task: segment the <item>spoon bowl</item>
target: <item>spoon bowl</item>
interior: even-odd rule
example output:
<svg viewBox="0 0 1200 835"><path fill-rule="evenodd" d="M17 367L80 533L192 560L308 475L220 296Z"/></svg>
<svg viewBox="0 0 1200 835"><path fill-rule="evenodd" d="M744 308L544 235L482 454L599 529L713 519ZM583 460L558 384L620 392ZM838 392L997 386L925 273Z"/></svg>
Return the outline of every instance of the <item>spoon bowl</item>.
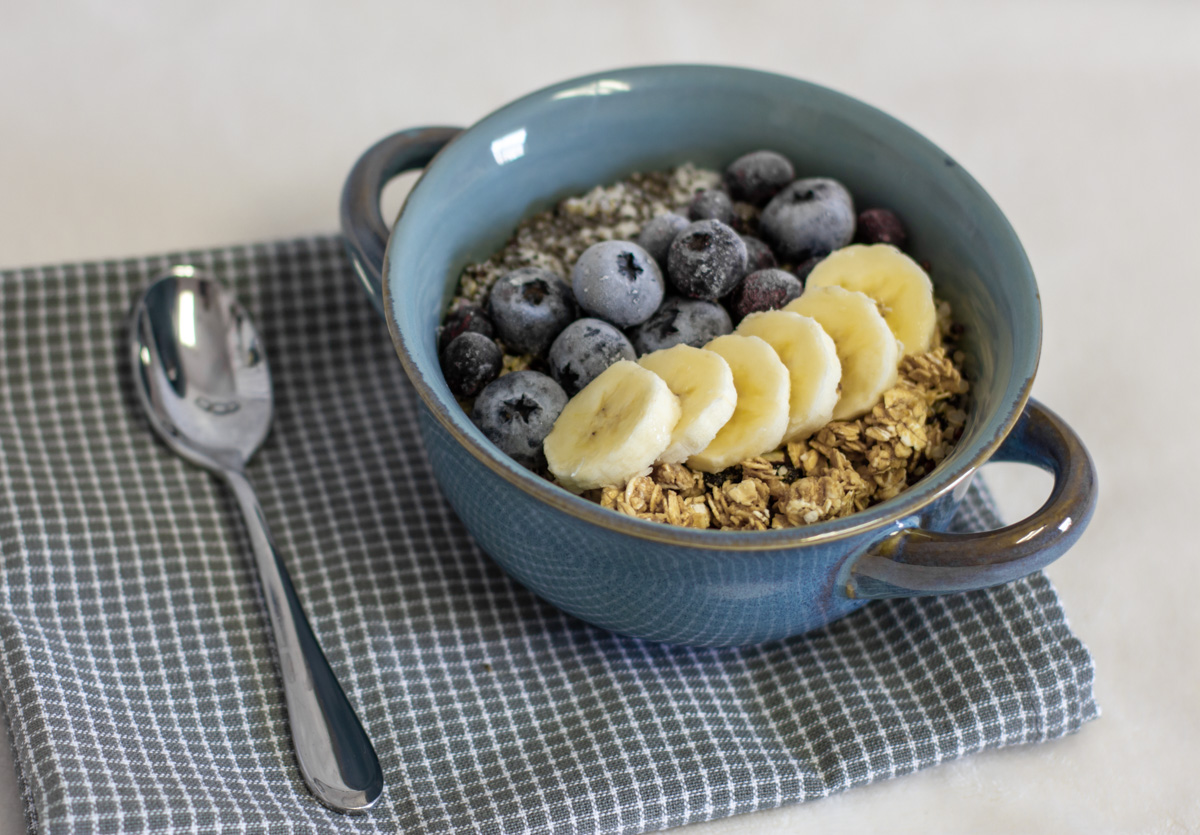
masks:
<svg viewBox="0 0 1200 835"><path fill-rule="evenodd" d="M233 464L243 467L266 438L274 415L270 371L254 323L232 295L216 282L185 266L178 268L146 289L135 318L136 369L144 406L155 429L180 456L209 470Z"/></svg>
<svg viewBox="0 0 1200 835"><path fill-rule="evenodd" d="M383 790L382 770L372 745L320 648L266 524L265 517L243 468L268 435L273 415L273 398L268 364L252 321L229 291L189 266L176 267L149 287L134 308L129 336L137 395L155 432L181 457L218 475L233 490L248 530L274 636L297 761L304 781L317 799L334 810L349 813L365 811L377 801Z"/></svg>

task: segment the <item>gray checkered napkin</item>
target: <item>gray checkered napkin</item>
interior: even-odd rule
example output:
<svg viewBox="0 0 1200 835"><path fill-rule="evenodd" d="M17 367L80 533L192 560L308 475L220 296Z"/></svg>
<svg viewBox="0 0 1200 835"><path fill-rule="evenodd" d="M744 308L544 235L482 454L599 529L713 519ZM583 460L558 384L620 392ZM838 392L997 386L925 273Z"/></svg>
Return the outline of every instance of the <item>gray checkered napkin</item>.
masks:
<svg viewBox="0 0 1200 835"><path fill-rule="evenodd" d="M1069 630L1056 593L1041 573L987 592L878 603L811 635L747 649L672 648L614 636L560 613L513 582L474 546L436 489L415 425L415 400L381 322L354 281L337 238L317 238L134 260L16 271L0 275L3 351L0 361L0 687L31 827L41 832L337 832L636 833L817 798L991 748L1057 738L1097 716L1089 652ZM327 812L307 793L294 760L264 612L236 507L216 480L166 451L136 410L122 342L133 297L166 266L194 262L229 283L259 324L272 364L278 406L274 431L249 468L264 509L324 649L377 747L388 787L378 807L363 818ZM976 486L956 522L961 531L997 525L988 494Z"/></svg>

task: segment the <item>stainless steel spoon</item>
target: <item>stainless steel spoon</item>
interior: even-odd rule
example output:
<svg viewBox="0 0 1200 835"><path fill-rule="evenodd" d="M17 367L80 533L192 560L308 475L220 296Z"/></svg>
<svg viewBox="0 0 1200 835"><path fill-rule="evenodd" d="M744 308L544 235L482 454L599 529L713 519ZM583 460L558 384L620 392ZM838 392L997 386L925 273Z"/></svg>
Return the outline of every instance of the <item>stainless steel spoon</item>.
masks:
<svg viewBox="0 0 1200 835"><path fill-rule="evenodd" d="M373 805L382 793L383 775L376 753L328 663L303 612L283 562L274 545L260 507L243 468L267 436L274 412L269 368L252 321L227 289L188 266L179 266L150 286L134 308L130 337L136 391L154 429L181 457L220 476L235 494L249 532L276 643L291 730L300 771L311 792L322 802L338 812L361 812Z"/></svg>

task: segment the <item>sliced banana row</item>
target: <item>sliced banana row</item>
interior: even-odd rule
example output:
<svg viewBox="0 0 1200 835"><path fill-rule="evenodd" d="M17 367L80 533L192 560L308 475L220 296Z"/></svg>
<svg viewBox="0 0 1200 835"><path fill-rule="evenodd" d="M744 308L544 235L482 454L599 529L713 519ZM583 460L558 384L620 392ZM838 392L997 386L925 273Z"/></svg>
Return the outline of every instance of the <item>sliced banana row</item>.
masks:
<svg viewBox="0 0 1200 835"><path fill-rule="evenodd" d="M747 315L733 333L713 339L703 349L680 345L610 366L566 404L544 444L549 469L563 487L576 492L623 483L649 471L654 462L683 463L702 472L716 472L792 441L808 437L831 420L853 419L869 411L896 381L901 356L929 349L937 333L931 281L919 265L889 244L847 246L831 254L810 273L805 292L783 309Z"/></svg>

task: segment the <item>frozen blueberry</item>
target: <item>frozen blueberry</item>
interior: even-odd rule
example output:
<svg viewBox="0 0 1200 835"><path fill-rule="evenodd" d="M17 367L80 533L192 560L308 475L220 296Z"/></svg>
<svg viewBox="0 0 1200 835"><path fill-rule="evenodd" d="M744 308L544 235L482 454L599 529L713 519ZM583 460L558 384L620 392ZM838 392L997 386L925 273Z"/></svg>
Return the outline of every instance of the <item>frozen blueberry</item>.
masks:
<svg viewBox="0 0 1200 835"><path fill-rule="evenodd" d="M788 303L801 295L803 288L802 282L790 273L779 269L764 269L749 274L733 292L728 302L730 310L735 320L739 321L750 313L782 308Z"/></svg>
<svg viewBox="0 0 1200 835"><path fill-rule="evenodd" d="M777 267L777 262L773 253L766 243L758 238L747 235L741 236L747 250L747 263L746 268L747 274L761 270Z"/></svg>
<svg viewBox="0 0 1200 835"><path fill-rule="evenodd" d="M735 217L734 207L729 195L719 189L708 189L697 192L688 206L688 217L692 222L708 219L718 220L728 225L732 225Z"/></svg>
<svg viewBox="0 0 1200 835"><path fill-rule="evenodd" d="M567 326L554 341L549 350L548 360L551 374L569 395L573 396L613 363L621 359L634 360L636 356L632 345L625 335L607 322L593 318L581 318Z"/></svg>
<svg viewBox="0 0 1200 835"><path fill-rule="evenodd" d="M907 242L907 231L899 217L893 212L884 208L870 208L858 214L855 238L856 242L868 244L883 243L890 244L903 250Z"/></svg>
<svg viewBox="0 0 1200 835"><path fill-rule="evenodd" d="M530 469L539 469L544 463L543 442L568 400L566 393L553 379L537 371L523 370L507 374L490 383L476 398L471 417L484 434L504 452L522 465Z"/></svg>
<svg viewBox="0 0 1200 835"><path fill-rule="evenodd" d="M660 306L664 293L664 280L657 262L645 249L629 241L603 241L587 248L579 257L572 270L571 288L580 307L586 314L603 319L620 327L628 327L645 321Z"/></svg>
<svg viewBox="0 0 1200 835"><path fill-rule="evenodd" d="M498 375L502 364L502 352L491 338L480 333L468 331L452 339L441 353L441 366L448 386L457 397L471 397L477 394Z"/></svg>
<svg viewBox="0 0 1200 835"><path fill-rule="evenodd" d="M507 273L497 280L490 292L488 305L491 318L500 338L512 353L542 355L560 331L576 317L576 308L571 289L563 279L551 271L536 267L524 267Z"/></svg>
<svg viewBox="0 0 1200 835"><path fill-rule="evenodd" d="M682 294L689 297L714 300L729 293L746 273L747 246L733 229L720 221L709 219L692 223L676 237L670 248L668 258L668 276L672 285Z"/></svg>
<svg viewBox="0 0 1200 835"><path fill-rule="evenodd" d="M745 155L733 161L726 170L724 176L725 185L734 200L743 201L758 206L764 205L795 178L794 168L787 158L775 152L767 150L760 150Z"/></svg>
<svg viewBox="0 0 1200 835"><path fill-rule="evenodd" d="M815 255L824 255L850 243L853 239L855 227L855 212L851 195L839 182L826 178L811 178L794 181L774 197L764 210L760 220L760 230L780 261L795 264Z"/></svg>
<svg viewBox="0 0 1200 835"><path fill-rule="evenodd" d="M445 349L449 342L462 333L467 332L477 332L489 337L494 336L494 327L483 311L478 305L469 302L461 305L452 311L446 318L439 336L439 352Z"/></svg>
<svg viewBox="0 0 1200 835"><path fill-rule="evenodd" d="M646 322L631 330L630 337L638 356L684 343L700 348L719 335L731 333L732 323L728 312L719 304L709 301L672 296L667 298L657 312Z"/></svg>
<svg viewBox="0 0 1200 835"><path fill-rule="evenodd" d="M674 238L690 223L687 219L680 215L673 213L667 213L657 216L644 225L635 242L648 252L656 261L659 265L661 270L665 271L667 262L667 256L670 245Z"/></svg>

